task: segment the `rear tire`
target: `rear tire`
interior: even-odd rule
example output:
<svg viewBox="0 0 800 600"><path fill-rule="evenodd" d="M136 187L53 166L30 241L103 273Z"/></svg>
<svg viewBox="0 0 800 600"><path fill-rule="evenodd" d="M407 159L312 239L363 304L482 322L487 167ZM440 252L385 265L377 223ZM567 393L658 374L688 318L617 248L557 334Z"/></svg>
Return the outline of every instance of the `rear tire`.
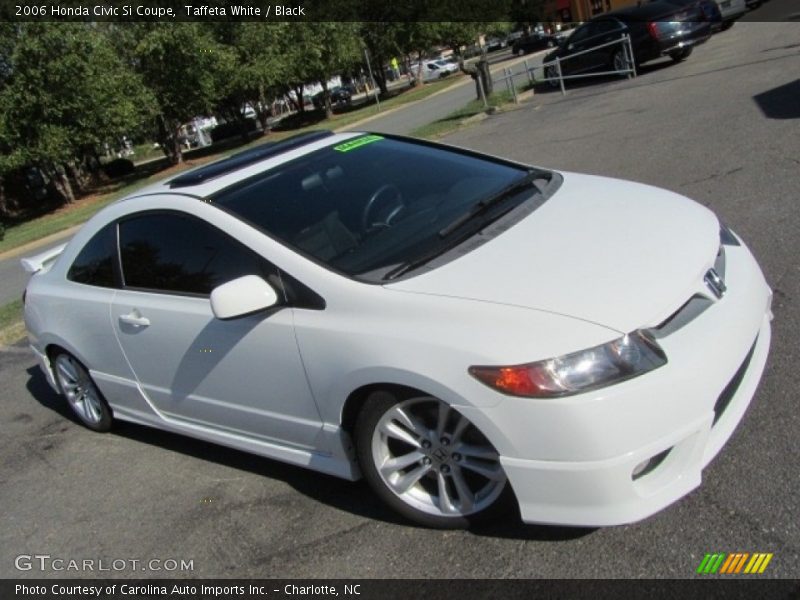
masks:
<svg viewBox="0 0 800 600"><path fill-rule="evenodd" d="M555 66L550 66L545 69L545 76L547 80L548 85L553 88L557 88L561 85L558 79L558 72Z"/></svg>
<svg viewBox="0 0 800 600"><path fill-rule="evenodd" d="M111 429L113 422L113 416L111 410L103 396L91 378L86 368L74 357L65 351L61 351L54 356L52 361L55 378L62 395L66 400L74 415L88 428L98 432L106 432Z"/></svg>
<svg viewBox="0 0 800 600"><path fill-rule="evenodd" d="M685 48L681 50L674 51L669 54L670 58L676 63L681 62L688 58L691 54L694 48L688 47L690 48Z"/></svg>
<svg viewBox="0 0 800 600"><path fill-rule="evenodd" d="M495 514L509 498L510 489L497 452L488 440L462 415L438 399L429 396L409 394L398 396L388 391L377 391L370 395L359 414L355 428L355 442L358 459L365 478L378 497L394 510L409 520L427 527L447 529L461 529Z"/></svg>
<svg viewBox="0 0 800 600"><path fill-rule="evenodd" d="M616 50L612 56L611 62L611 66L612 70L619 72L620 71L630 69L630 65L628 59L624 50L620 48ZM622 77L627 77L629 73L618 73Z"/></svg>

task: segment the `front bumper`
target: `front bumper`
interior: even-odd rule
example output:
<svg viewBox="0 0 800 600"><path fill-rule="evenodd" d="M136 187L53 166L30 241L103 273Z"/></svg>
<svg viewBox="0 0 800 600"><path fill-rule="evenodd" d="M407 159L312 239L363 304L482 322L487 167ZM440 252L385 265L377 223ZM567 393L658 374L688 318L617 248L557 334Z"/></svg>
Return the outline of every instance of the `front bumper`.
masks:
<svg viewBox="0 0 800 600"><path fill-rule="evenodd" d="M679 499L701 483L701 472L726 443L743 416L765 368L771 337L771 293L750 251L742 246L727 248L727 294L693 320L658 341L668 356L668 364L646 375L591 393L560 399L539 400L507 397L493 408L463 408L464 413L488 436L500 453L503 466L519 503L524 522L587 526L606 526L633 522L649 516ZM667 451L666 457L655 467L634 478L636 466Z"/></svg>

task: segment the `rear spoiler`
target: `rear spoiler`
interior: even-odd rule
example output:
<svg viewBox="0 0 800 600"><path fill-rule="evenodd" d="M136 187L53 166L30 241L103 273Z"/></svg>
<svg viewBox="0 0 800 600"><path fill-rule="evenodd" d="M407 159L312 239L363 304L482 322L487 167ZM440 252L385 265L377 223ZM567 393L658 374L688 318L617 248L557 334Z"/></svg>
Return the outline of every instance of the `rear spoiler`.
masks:
<svg viewBox="0 0 800 600"><path fill-rule="evenodd" d="M25 271L32 274L39 272L55 260L63 251L67 244L65 243L47 250L39 254L21 259L21 265Z"/></svg>

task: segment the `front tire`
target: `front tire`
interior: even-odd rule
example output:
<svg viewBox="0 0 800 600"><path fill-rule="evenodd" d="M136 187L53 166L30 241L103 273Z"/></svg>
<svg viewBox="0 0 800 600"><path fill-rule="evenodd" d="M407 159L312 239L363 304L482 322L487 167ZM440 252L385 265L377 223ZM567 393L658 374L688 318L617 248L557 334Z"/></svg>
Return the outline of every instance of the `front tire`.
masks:
<svg viewBox="0 0 800 600"><path fill-rule="evenodd" d="M62 395L66 400L74 415L88 428L98 432L105 432L110 430L113 422L113 416L110 408L85 367L74 357L66 352L59 352L53 359L53 368L58 386Z"/></svg>
<svg viewBox="0 0 800 600"><path fill-rule="evenodd" d="M399 397L389 391L378 391L369 396L356 421L355 437L358 459L365 478L376 494L390 507L411 521L428 527L454 529L466 527L479 518L486 518L501 504L500 499L508 485L497 451L468 419L438 399L428 396Z"/></svg>
<svg viewBox="0 0 800 600"><path fill-rule="evenodd" d="M677 50L670 53L669 55L672 60L677 63L686 60L691 54L694 48L685 48L681 50Z"/></svg>

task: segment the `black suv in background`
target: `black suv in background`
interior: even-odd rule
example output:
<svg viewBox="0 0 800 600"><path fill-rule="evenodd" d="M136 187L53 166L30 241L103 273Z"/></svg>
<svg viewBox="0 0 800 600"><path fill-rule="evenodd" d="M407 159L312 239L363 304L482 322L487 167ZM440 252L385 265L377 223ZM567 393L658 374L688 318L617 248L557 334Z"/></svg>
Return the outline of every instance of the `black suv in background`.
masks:
<svg viewBox="0 0 800 600"><path fill-rule="evenodd" d="M627 7L601 15L575 29L571 36L560 43L558 48L545 57L545 62L553 61L557 57L563 60L561 70L564 75L580 73L597 70L621 70L627 67L623 44L613 44L570 58L566 57L621 38L625 33L630 35L634 58L636 65L668 55L676 62L686 59L691 53L694 46L705 42L711 36L711 25L699 3L688 6L681 6L662 0L636 6ZM552 85L558 85L556 68L552 66L546 69L546 75Z"/></svg>

